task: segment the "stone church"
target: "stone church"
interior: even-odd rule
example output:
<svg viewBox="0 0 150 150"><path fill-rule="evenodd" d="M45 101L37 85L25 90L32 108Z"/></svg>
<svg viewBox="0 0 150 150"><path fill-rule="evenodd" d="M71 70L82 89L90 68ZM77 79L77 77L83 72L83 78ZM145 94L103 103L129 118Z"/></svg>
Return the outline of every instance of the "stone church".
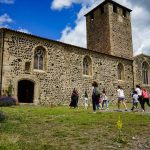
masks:
<svg viewBox="0 0 150 150"><path fill-rule="evenodd" d="M42 105L48 105L69 104L71 95L73 88L77 89L80 97L79 102L83 104L83 94L86 88L90 98L91 92L91 85L94 80L98 82L100 91L105 88L108 96L116 98L117 85L121 85L125 91L126 99L130 101L131 91L136 84L144 86L148 89L150 84L149 73L150 57L142 54L133 58L132 36L131 27L131 20L130 16L131 10L111 0L106 0L86 14L87 38L87 48L83 48L44 38L29 34L19 32L4 28L0 28L0 94L5 96L11 84L13 97L17 99L19 103L30 103Z"/></svg>

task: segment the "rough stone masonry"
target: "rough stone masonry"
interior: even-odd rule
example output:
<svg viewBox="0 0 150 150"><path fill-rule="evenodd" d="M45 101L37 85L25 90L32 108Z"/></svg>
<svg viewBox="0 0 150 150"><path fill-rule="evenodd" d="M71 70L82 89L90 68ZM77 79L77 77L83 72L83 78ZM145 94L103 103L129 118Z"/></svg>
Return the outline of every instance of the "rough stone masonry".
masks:
<svg viewBox="0 0 150 150"><path fill-rule="evenodd" d="M131 10L113 1L106 0L98 6L86 14L87 26L87 49L59 42L24 33L3 28L0 29L0 89L1 95L5 95L7 92L9 84L12 84L13 90L13 96L17 99L19 103L31 103L45 105L56 105L63 104L68 105L70 101L70 97L74 87L79 91L79 103L83 105L83 95L86 89L90 98L91 94L91 85L94 80L98 82L100 91L102 91L105 87L108 97L116 99L117 95L116 96L117 85L121 85L125 91L126 99L130 102L131 91L136 84L140 84L146 87L149 87L149 71L148 72L148 84L143 83L142 67L142 63L145 62L148 64L148 71L149 67L150 57L145 55L136 56L134 59L133 55L130 14ZM43 54L36 53L38 49ZM119 71L118 65L123 66ZM36 64L40 69L35 68Z"/></svg>

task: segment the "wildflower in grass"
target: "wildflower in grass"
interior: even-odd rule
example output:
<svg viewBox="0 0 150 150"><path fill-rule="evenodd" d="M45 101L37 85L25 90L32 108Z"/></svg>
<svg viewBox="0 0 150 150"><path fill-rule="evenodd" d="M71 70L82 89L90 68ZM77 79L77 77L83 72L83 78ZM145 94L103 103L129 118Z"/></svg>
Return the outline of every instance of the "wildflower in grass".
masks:
<svg viewBox="0 0 150 150"><path fill-rule="evenodd" d="M119 143L126 143L123 137L122 133L123 123L120 116L118 117L117 126L118 132L119 132L117 140Z"/></svg>
<svg viewBox="0 0 150 150"><path fill-rule="evenodd" d="M121 119L120 116L118 117L117 126L118 130L120 130L121 131L123 124Z"/></svg>

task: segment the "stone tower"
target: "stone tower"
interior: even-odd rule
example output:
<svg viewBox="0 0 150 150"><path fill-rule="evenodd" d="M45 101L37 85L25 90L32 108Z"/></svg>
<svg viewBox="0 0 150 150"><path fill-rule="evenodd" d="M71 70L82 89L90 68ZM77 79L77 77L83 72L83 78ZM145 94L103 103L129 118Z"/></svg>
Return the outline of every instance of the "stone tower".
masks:
<svg viewBox="0 0 150 150"><path fill-rule="evenodd" d="M106 0L102 2L102 3L92 10L85 15L86 16L87 36L87 48L96 51L107 54L121 57L129 59L133 59L132 37L131 24L130 14L131 10L111 0Z"/></svg>

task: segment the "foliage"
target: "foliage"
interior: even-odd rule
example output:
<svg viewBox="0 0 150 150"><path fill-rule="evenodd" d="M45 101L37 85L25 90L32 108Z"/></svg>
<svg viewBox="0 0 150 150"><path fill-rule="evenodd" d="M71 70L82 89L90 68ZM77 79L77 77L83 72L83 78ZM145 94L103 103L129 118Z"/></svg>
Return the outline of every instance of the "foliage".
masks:
<svg viewBox="0 0 150 150"><path fill-rule="evenodd" d="M13 88L13 86L11 80L10 81L8 87L7 91L6 89L7 96L12 96Z"/></svg>
<svg viewBox="0 0 150 150"><path fill-rule="evenodd" d="M11 97L3 96L5 97L0 97L0 107L5 107L9 106L16 105L16 99L15 99Z"/></svg>

